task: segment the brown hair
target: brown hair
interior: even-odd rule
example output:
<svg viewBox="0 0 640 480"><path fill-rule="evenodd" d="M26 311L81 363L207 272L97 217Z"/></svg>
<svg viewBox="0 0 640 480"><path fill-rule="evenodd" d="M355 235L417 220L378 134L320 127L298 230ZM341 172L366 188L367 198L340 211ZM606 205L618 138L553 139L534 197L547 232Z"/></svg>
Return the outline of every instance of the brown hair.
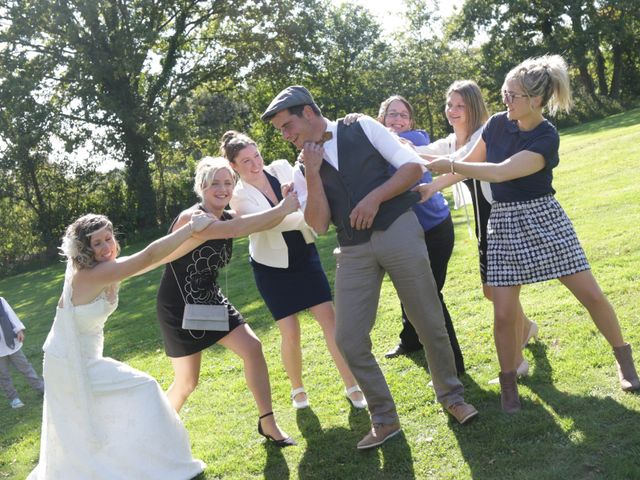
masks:
<svg viewBox="0 0 640 480"><path fill-rule="evenodd" d="M453 93L458 93L462 98L465 105L468 128L468 138L483 125L488 120L489 114L480 89L476 82L469 80L459 80L451 84L448 89L446 94L447 98Z"/></svg>
<svg viewBox="0 0 640 480"><path fill-rule="evenodd" d="M399 101L403 103L409 112L411 124L412 129L413 128L414 120L414 111L412 105L403 97L399 95L393 95L382 102L379 109L378 116L377 120L384 125L384 120L386 116L388 108L393 101Z"/></svg>
<svg viewBox="0 0 640 480"><path fill-rule="evenodd" d="M239 152L248 146L257 146L256 142L246 135L237 131L231 130L224 133L221 139L220 148L220 153L230 162L235 163L235 159Z"/></svg>

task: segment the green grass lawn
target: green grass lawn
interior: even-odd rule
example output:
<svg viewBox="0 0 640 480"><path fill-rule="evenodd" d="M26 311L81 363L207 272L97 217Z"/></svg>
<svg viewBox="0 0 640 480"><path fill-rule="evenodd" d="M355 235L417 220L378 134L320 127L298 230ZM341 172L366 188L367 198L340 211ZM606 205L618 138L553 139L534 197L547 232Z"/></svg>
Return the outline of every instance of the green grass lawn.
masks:
<svg viewBox="0 0 640 480"><path fill-rule="evenodd" d="M180 414L190 434L194 455L209 464L202 479L300 478L305 479L463 479L640 478L640 395L626 394L619 389L612 352L579 303L556 281L523 287L522 300L526 313L540 325L540 338L525 351L533 375L520 383L523 412L509 417L499 408L499 387L486 384L498 371L492 336L492 309L481 294L475 240L469 238L463 211L454 211L457 240L444 293L466 360L468 375L463 377L467 400L477 407L481 416L469 426L459 426L441 410L428 383L423 355L387 360L382 354L397 342L400 325L399 303L388 280L384 282L377 323L372 333L374 349L396 400L404 433L375 451L359 452L354 445L369 429L368 413L351 409L318 327L310 316L302 314L304 377L312 408L299 412L290 407L289 384L279 358L279 334L255 287L248 263L246 240L236 241L234 258L228 273L229 296L261 339L270 369L275 409L282 427L298 441L299 446L280 450L266 444L256 431L257 413L237 357L218 346L204 352L200 385ZM634 110L562 132L560 166L555 169L557 197L574 223L598 282L616 308L627 341L636 347L636 359L640 361L640 189L638 170L640 155L640 110ZM125 282L121 290L120 307L106 326L105 354L152 374L165 389L172 381L172 368L164 353L155 314L155 297L161 270ZM63 264L0 280L0 290L27 326L27 342L23 348L37 369L41 370L41 346L50 327L63 281ZM13 411L3 397L0 401L0 478L23 479L37 462L42 408L36 393L16 374L16 383L26 407ZM331 253L336 243L333 235L325 235L318 243L327 273L333 281L334 262Z"/></svg>

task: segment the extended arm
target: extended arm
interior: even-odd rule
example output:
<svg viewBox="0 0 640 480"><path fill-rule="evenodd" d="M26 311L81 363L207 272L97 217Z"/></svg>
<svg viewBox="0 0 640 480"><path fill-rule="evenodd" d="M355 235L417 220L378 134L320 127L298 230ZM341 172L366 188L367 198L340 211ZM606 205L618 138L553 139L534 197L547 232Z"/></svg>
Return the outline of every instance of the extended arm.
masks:
<svg viewBox="0 0 640 480"><path fill-rule="evenodd" d="M252 214L260 213L267 210L254 198L251 198L250 193L245 189L237 189L234 193L230 206L241 216ZM304 227L304 216L302 212L298 210L287 215L278 223L267 229L280 232L298 230Z"/></svg>
<svg viewBox="0 0 640 480"><path fill-rule="evenodd" d="M84 302L92 299L107 285L121 281L152 265L159 263L184 242L194 233L203 229L213 221L210 217L202 214L193 214L183 226L171 233L151 243L141 251L130 256L118 258L114 261L101 262L92 268L80 269L76 274L74 280L74 301Z"/></svg>
<svg viewBox="0 0 640 480"><path fill-rule="evenodd" d="M441 175L437 177L430 183L422 183L411 190L416 191L421 194L420 202L424 202L431 198L434 194L467 178L464 175L450 174Z"/></svg>
<svg viewBox="0 0 640 480"><path fill-rule="evenodd" d="M482 163L473 163L478 161L477 149L481 149L486 152L484 143L481 139L474 149L460 161L452 161L444 159L437 160L429 164L428 167L431 171L442 173L451 172L452 166L455 173L493 183L498 183L530 175L539 171L545 167L545 162L544 158L541 154L525 150L517 153L501 162L497 164L484 162L482 157Z"/></svg>

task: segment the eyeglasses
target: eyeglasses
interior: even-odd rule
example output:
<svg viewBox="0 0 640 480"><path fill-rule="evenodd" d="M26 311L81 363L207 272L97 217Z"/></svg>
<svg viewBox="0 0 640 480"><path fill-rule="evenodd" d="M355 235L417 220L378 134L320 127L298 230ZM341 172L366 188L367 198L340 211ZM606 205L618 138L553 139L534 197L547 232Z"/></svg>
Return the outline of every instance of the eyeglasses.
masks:
<svg viewBox="0 0 640 480"><path fill-rule="evenodd" d="M502 91L502 98L504 102L510 103L514 102L515 99L520 98L527 98L530 96L526 94L517 94L506 91Z"/></svg>
<svg viewBox="0 0 640 480"><path fill-rule="evenodd" d="M391 112L386 113L385 116L393 118L398 118L398 117L404 120L408 120L410 119L410 115L408 113L391 111Z"/></svg>

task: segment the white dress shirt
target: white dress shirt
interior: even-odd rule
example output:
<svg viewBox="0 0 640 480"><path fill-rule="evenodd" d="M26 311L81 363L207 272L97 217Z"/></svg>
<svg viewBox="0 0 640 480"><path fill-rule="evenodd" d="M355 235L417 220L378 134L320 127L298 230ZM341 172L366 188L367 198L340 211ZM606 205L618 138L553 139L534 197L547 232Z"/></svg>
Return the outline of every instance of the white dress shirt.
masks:
<svg viewBox="0 0 640 480"><path fill-rule="evenodd" d="M422 154L439 155L447 155L454 160L459 160L471 151L481 137L483 127L479 127L471 136L468 142L459 149L457 149L457 139L455 134L453 133L446 137L424 146L420 146L416 147L417 152ZM486 200L491 204L493 200L489 182L479 181L482 192Z"/></svg>
<svg viewBox="0 0 640 480"><path fill-rule="evenodd" d="M365 134L373 146L382 156L389 163L397 169L407 163L418 163L424 166L427 162L420 157L413 148L400 142L397 136L391 132L379 122L368 116L363 116L357 119ZM332 133L332 139L327 141L323 144L324 152L324 160L339 171L337 131L338 123L324 118L327 126L326 131ZM295 168L293 176L294 186L303 211L306 205L307 195L306 179L300 168Z"/></svg>

